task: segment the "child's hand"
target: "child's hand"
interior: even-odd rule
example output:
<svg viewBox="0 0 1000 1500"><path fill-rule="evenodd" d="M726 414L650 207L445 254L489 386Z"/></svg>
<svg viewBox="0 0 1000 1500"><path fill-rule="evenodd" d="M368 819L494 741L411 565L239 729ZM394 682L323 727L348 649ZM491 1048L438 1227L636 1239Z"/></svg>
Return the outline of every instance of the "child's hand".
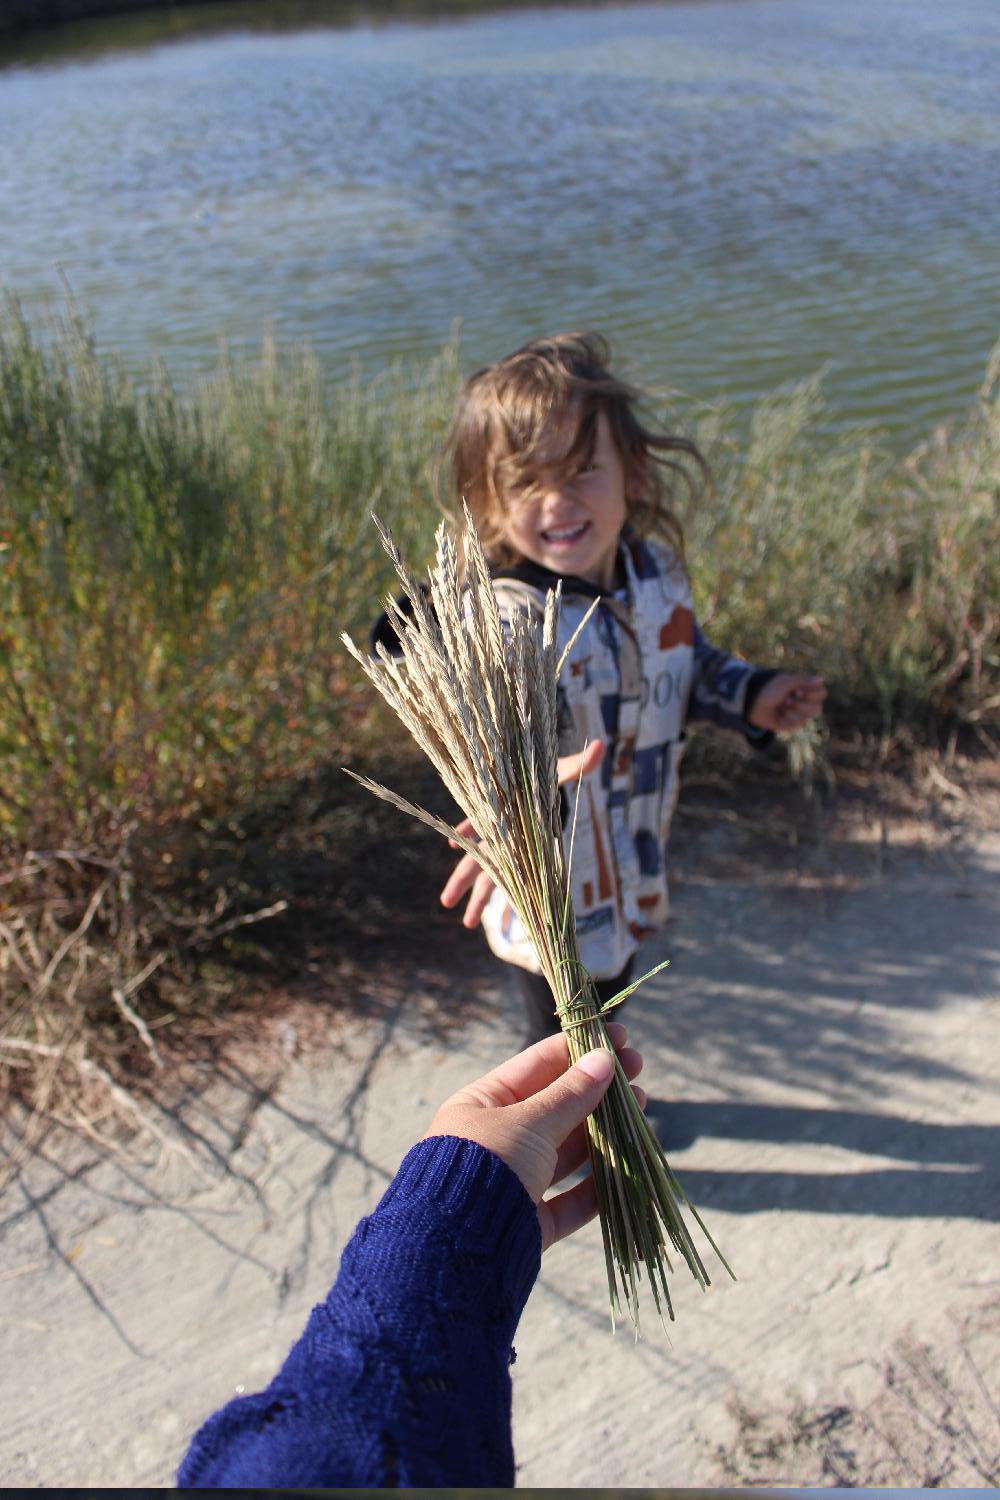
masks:
<svg viewBox="0 0 1000 1500"><path fill-rule="evenodd" d="M820 713L827 689L822 678L795 674L779 674L770 680L759 692L748 715L749 722L756 727L777 732L792 732Z"/></svg>
<svg viewBox="0 0 1000 1500"><path fill-rule="evenodd" d="M441 904L447 908L455 907L467 892L471 892L462 920L464 926L470 930L479 925L482 913L495 887L492 879L480 866L477 860L470 854L465 854L457 864L440 895ZM582 775L589 775L601 762L604 752L604 741L594 739L579 753L561 758L557 761L558 785L577 780ZM470 820L466 819L456 826L456 832L466 837L478 837Z"/></svg>

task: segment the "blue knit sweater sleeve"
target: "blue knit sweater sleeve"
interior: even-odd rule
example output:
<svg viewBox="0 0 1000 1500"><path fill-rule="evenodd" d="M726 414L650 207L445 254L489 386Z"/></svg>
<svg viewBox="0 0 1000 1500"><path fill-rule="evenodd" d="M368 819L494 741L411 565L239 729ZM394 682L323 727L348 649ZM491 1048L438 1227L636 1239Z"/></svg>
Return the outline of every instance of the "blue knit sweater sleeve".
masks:
<svg viewBox="0 0 1000 1500"><path fill-rule="evenodd" d="M540 1265L540 1234L535 1210L519 1179L499 1158L468 1140L438 1136L412 1148L373 1215L361 1221L344 1252L337 1280L265 1392L235 1399L210 1418L196 1435L177 1475L180 1488L512 1487L515 1479L511 1431L511 1340Z"/></svg>

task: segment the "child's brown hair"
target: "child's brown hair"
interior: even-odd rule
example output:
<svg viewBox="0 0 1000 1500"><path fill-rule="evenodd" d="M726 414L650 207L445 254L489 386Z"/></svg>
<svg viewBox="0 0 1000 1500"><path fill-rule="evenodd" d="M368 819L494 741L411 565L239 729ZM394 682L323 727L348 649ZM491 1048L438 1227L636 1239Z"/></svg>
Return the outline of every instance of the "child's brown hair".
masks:
<svg viewBox="0 0 1000 1500"><path fill-rule="evenodd" d="M513 492L530 490L538 453L552 417L572 411L577 417L577 430L561 465L567 477L588 462L593 450L598 414L604 412L624 467L628 522L639 535L659 534L683 558L683 531L674 509L674 484L679 478L693 495L708 477L708 468L696 445L685 437L654 433L644 426L636 411L640 393L609 372L610 349L602 336L586 332L552 336L530 342L506 358L473 374L462 389L447 437L444 451L450 463L454 499L467 502L489 561L505 566L515 558L503 540L503 516Z"/></svg>

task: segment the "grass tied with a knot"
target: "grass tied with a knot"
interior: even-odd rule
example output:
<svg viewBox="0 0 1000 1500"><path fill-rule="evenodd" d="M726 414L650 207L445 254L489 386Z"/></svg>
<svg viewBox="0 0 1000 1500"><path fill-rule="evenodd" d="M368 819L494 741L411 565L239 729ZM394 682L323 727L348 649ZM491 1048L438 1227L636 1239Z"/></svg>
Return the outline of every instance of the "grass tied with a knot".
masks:
<svg viewBox="0 0 1000 1500"><path fill-rule="evenodd" d="M408 600L408 610L390 600L387 606L401 646L398 660L380 644L374 657L361 653L347 634L342 637L361 667L428 756L479 837L466 837L442 820L368 778L350 772L362 785L443 834L477 859L517 911L535 947L542 972L550 985L572 1062L597 1046L611 1051L604 1014L638 986L638 980L603 1008L579 954L564 847L557 770L557 683L568 649L558 651L559 589L548 592L542 625L525 611L502 620L479 539L467 514L461 567L456 542L442 524L427 592L410 572L387 529L378 527ZM612 1319L625 1307L638 1329L640 1276L645 1272L658 1313L675 1316L668 1281L674 1250L704 1289L710 1281L682 1214L686 1206L729 1272L728 1266L676 1178L618 1063L612 1085L588 1123L589 1148L608 1272Z"/></svg>

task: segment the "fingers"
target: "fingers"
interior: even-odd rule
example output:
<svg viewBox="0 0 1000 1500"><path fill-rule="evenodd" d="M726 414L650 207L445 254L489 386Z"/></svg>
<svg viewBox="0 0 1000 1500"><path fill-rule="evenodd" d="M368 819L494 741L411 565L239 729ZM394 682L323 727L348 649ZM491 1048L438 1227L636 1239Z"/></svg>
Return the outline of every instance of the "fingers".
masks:
<svg viewBox="0 0 1000 1500"><path fill-rule="evenodd" d="M626 1043L628 1035L627 1027L620 1021L606 1022L606 1030L610 1041L616 1052L620 1054Z"/></svg>
<svg viewBox="0 0 1000 1500"><path fill-rule="evenodd" d="M506 1060L481 1078L463 1092L473 1091L484 1106L495 1107L519 1103L545 1089L566 1071L568 1064L568 1054L564 1036L557 1034L548 1037Z"/></svg>
<svg viewBox="0 0 1000 1500"><path fill-rule="evenodd" d="M538 1207L543 1252L553 1244L570 1235L594 1218L597 1212L597 1201L593 1178L589 1176L571 1188L543 1200ZM633 1090L643 1110L647 1102L645 1093L638 1085L634 1085ZM585 1151L585 1137L581 1126L579 1134ZM583 1159L582 1155L573 1165L578 1166ZM621 1054L623 1066L626 1054ZM556 1182L560 1175L557 1169Z"/></svg>
<svg viewBox="0 0 1000 1500"><path fill-rule="evenodd" d="M750 720L763 727L786 732L800 727L819 714L827 694L826 684L821 677L796 676L788 674L777 678L763 690L759 700L759 714L751 711Z"/></svg>
<svg viewBox="0 0 1000 1500"><path fill-rule="evenodd" d="M613 1053L606 1048L596 1048L584 1056L565 1073L521 1105L519 1114L539 1138L546 1140L558 1155L559 1148L576 1127L582 1124L598 1105L614 1077L615 1061Z"/></svg>
<svg viewBox="0 0 1000 1500"><path fill-rule="evenodd" d="M537 1094L566 1072L568 1065L568 1053L565 1037L560 1033L545 1038L504 1062L476 1082L475 1086L478 1095L493 1105L506 1105L523 1101Z"/></svg>
<svg viewBox="0 0 1000 1500"><path fill-rule="evenodd" d="M582 751L572 755L560 757L557 762L558 783L562 785L590 774L600 765L604 755L605 745L602 740L596 739L587 743Z"/></svg>
<svg viewBox="0 0 1000 1500"><path fill-rule="evenodd" d="M481 1109L504 1107L536 1098L567 1073L568 1051L565 1036L560 1033L547 1037L502 1063L479 1079L456 1092L440 1108L470 1104ZM612 1022L607 1025L608 1036L617 1053L626 1077L631 1081L641 1073L643 1062L640 1052L626 1046L627 1030L622 1023ZM571 1128L560 1150L557 1140L558 1168L553 1180L558 1180L582 1161L586 1154L585 1131ZM603 1088L598 1094L594 1107L603 1093Z"/></svg>
<svg viewBox="0 0 1000 1500"><path fill-rule="evenodd" d="M505 1105L530 1099L544 1090L567 1071L569 1060L566 1038L561 1032L543 1039L503 1062L475 1083L477 1096L493 1105ZM609 1022L606 1029L612 1045L619 1054L627 1077L634 1078L642 1070L642 1055L626 1047L627 1029L621 1022Z"/></svg>
<svg viewBox="0 0 1000 1500"><path fill-rule="evenodd" d="M472 855L466 854L459 860L440 893L441 904L449 908L455 906L470 888L476 877L481 871L481 867Z"/></svg>
<svg viewBox="0 0 1000 1500"><path fill-rule="evenodd" d="M553 1244L570 1235L594 1218L597 1212L597 1200L593 1179L589 1177L571 1188L543 1201L538 1208L543 1253Z"/></svg>
<svg viewBox="0 0 1000 1500"><path fill-rule="evenodd" d="M798 678L793 680L793 684L786 698L786 702L791 701L798 703L820 704L825 700L827 693L826 685L822 678Z"/></svg>
<svg viewBox="0 0 1000 1500"><path fill-rule="evenodd" d="M790 695L793 701L803 704L808 704L817 706L823 702L827 695L827 689L822 679L808 679L795 687Z"/></svg>
<svg viewBox="0 0 1000 1500"><path fill-rule="evenodd" d="M775 715L780 729L797 728L819 715L822 709L823 698L801 697L795 696L781 704Z"/></svg>
<svg viewBox="0 0 1000 1500"><path fill-rule="evenodd" d="M483 912L495 887L493 879L482 868L475 856L467 853L458 862L440 893L439 899L442 905L449 909L457 905L467 893L471 892L462 920L464 926L470 930L478 926ZM456 832L464 835L473 836L475 831L470 821L466 819L456 826Z"/></svg>
<svg viewBox="0 0 1000 1500"><path fill-rule="evenodd" d="M483 908L493 887L492 879L483 871L477 859L472 854L466 854L459 860L442 890L439 897L441 904L447 908L455 907L471 889L476 894L478 910L474 921L468 921L468 912L464 920L467 926L477 925ZM482 882L487 883L484 895ZM480 887L477 893L475 887Z"/></svg>
<svg viewBox="0 0 1000 1500"><path fill-rule="evenodd" d="M558 1148L556 1165L552 1180L557 1183L578 1167L586 1160L588 1153L586 1123L574 1128ZM630 1081L635 1079L642 1070L643 1060L639 1052L632 1048L622 1047L618 1052L619 1061L626 1076ZM632 1088L641 1108L645 1108L646 1094L637 1084Z"/></svg>
<svg viewBox="0 0 1000 1500"><path fill-rule="evenodd" d="M464 928L473 929L479 925L484 910L495 888L492 878L484 872L474 856L467 853L458 862L440 894L441 905L449 909L457 906L466 894L472 892L462 919ZM588 743L580 753L560 758L557 763L558 780L560 785L592 773L600 764L604 755L605 746L603 741L597 739ZM455 832L463 837L476 838L477 832L471 820L467 818L455 825ZM449 840L450 848L462 847L453 840Z"/></svg>
<svg viewBox="0 0 1000 1500"><path fill-rule="evenodd" d="M474 881L469 900L462 918L462 923L465 928L472 929L479 925L483 913L495 888L495 883L490 875L482 870Z"/></svg>
<svg viewBox="0 0 1000 1500"><path fill-rule="evenodd" d="M424 1138L448 1134L475 1141L502 1158L520 1179L533 1202L538 1204L544 1246L566 1235L594 1214L587 1186L559 1196L552 1211L541 1201L546 1188L584 1160L586 1153L585 1119L596 1109L615 1076L616 1060L609 1047L597 1047L569 1068L567 1040L561 1033L544 1039L451 1096L438 1109ZM608 1024L608 1035L626 1078L633 1079L642 1068L641 1054L625 1046L627 1032L620 1022ZM645 1094L633 1084L637 1098L644 1107Z"/></svg>
<svg viewBox="0 0 1000 1500"><path fill-rule="evenodd" d="M469 818L465 818L455 826L455 832L460 835L467 838L478 838L477 831ZM450 839L448 842L450 848L456 849L462 846L455 841Z"/></svg>

